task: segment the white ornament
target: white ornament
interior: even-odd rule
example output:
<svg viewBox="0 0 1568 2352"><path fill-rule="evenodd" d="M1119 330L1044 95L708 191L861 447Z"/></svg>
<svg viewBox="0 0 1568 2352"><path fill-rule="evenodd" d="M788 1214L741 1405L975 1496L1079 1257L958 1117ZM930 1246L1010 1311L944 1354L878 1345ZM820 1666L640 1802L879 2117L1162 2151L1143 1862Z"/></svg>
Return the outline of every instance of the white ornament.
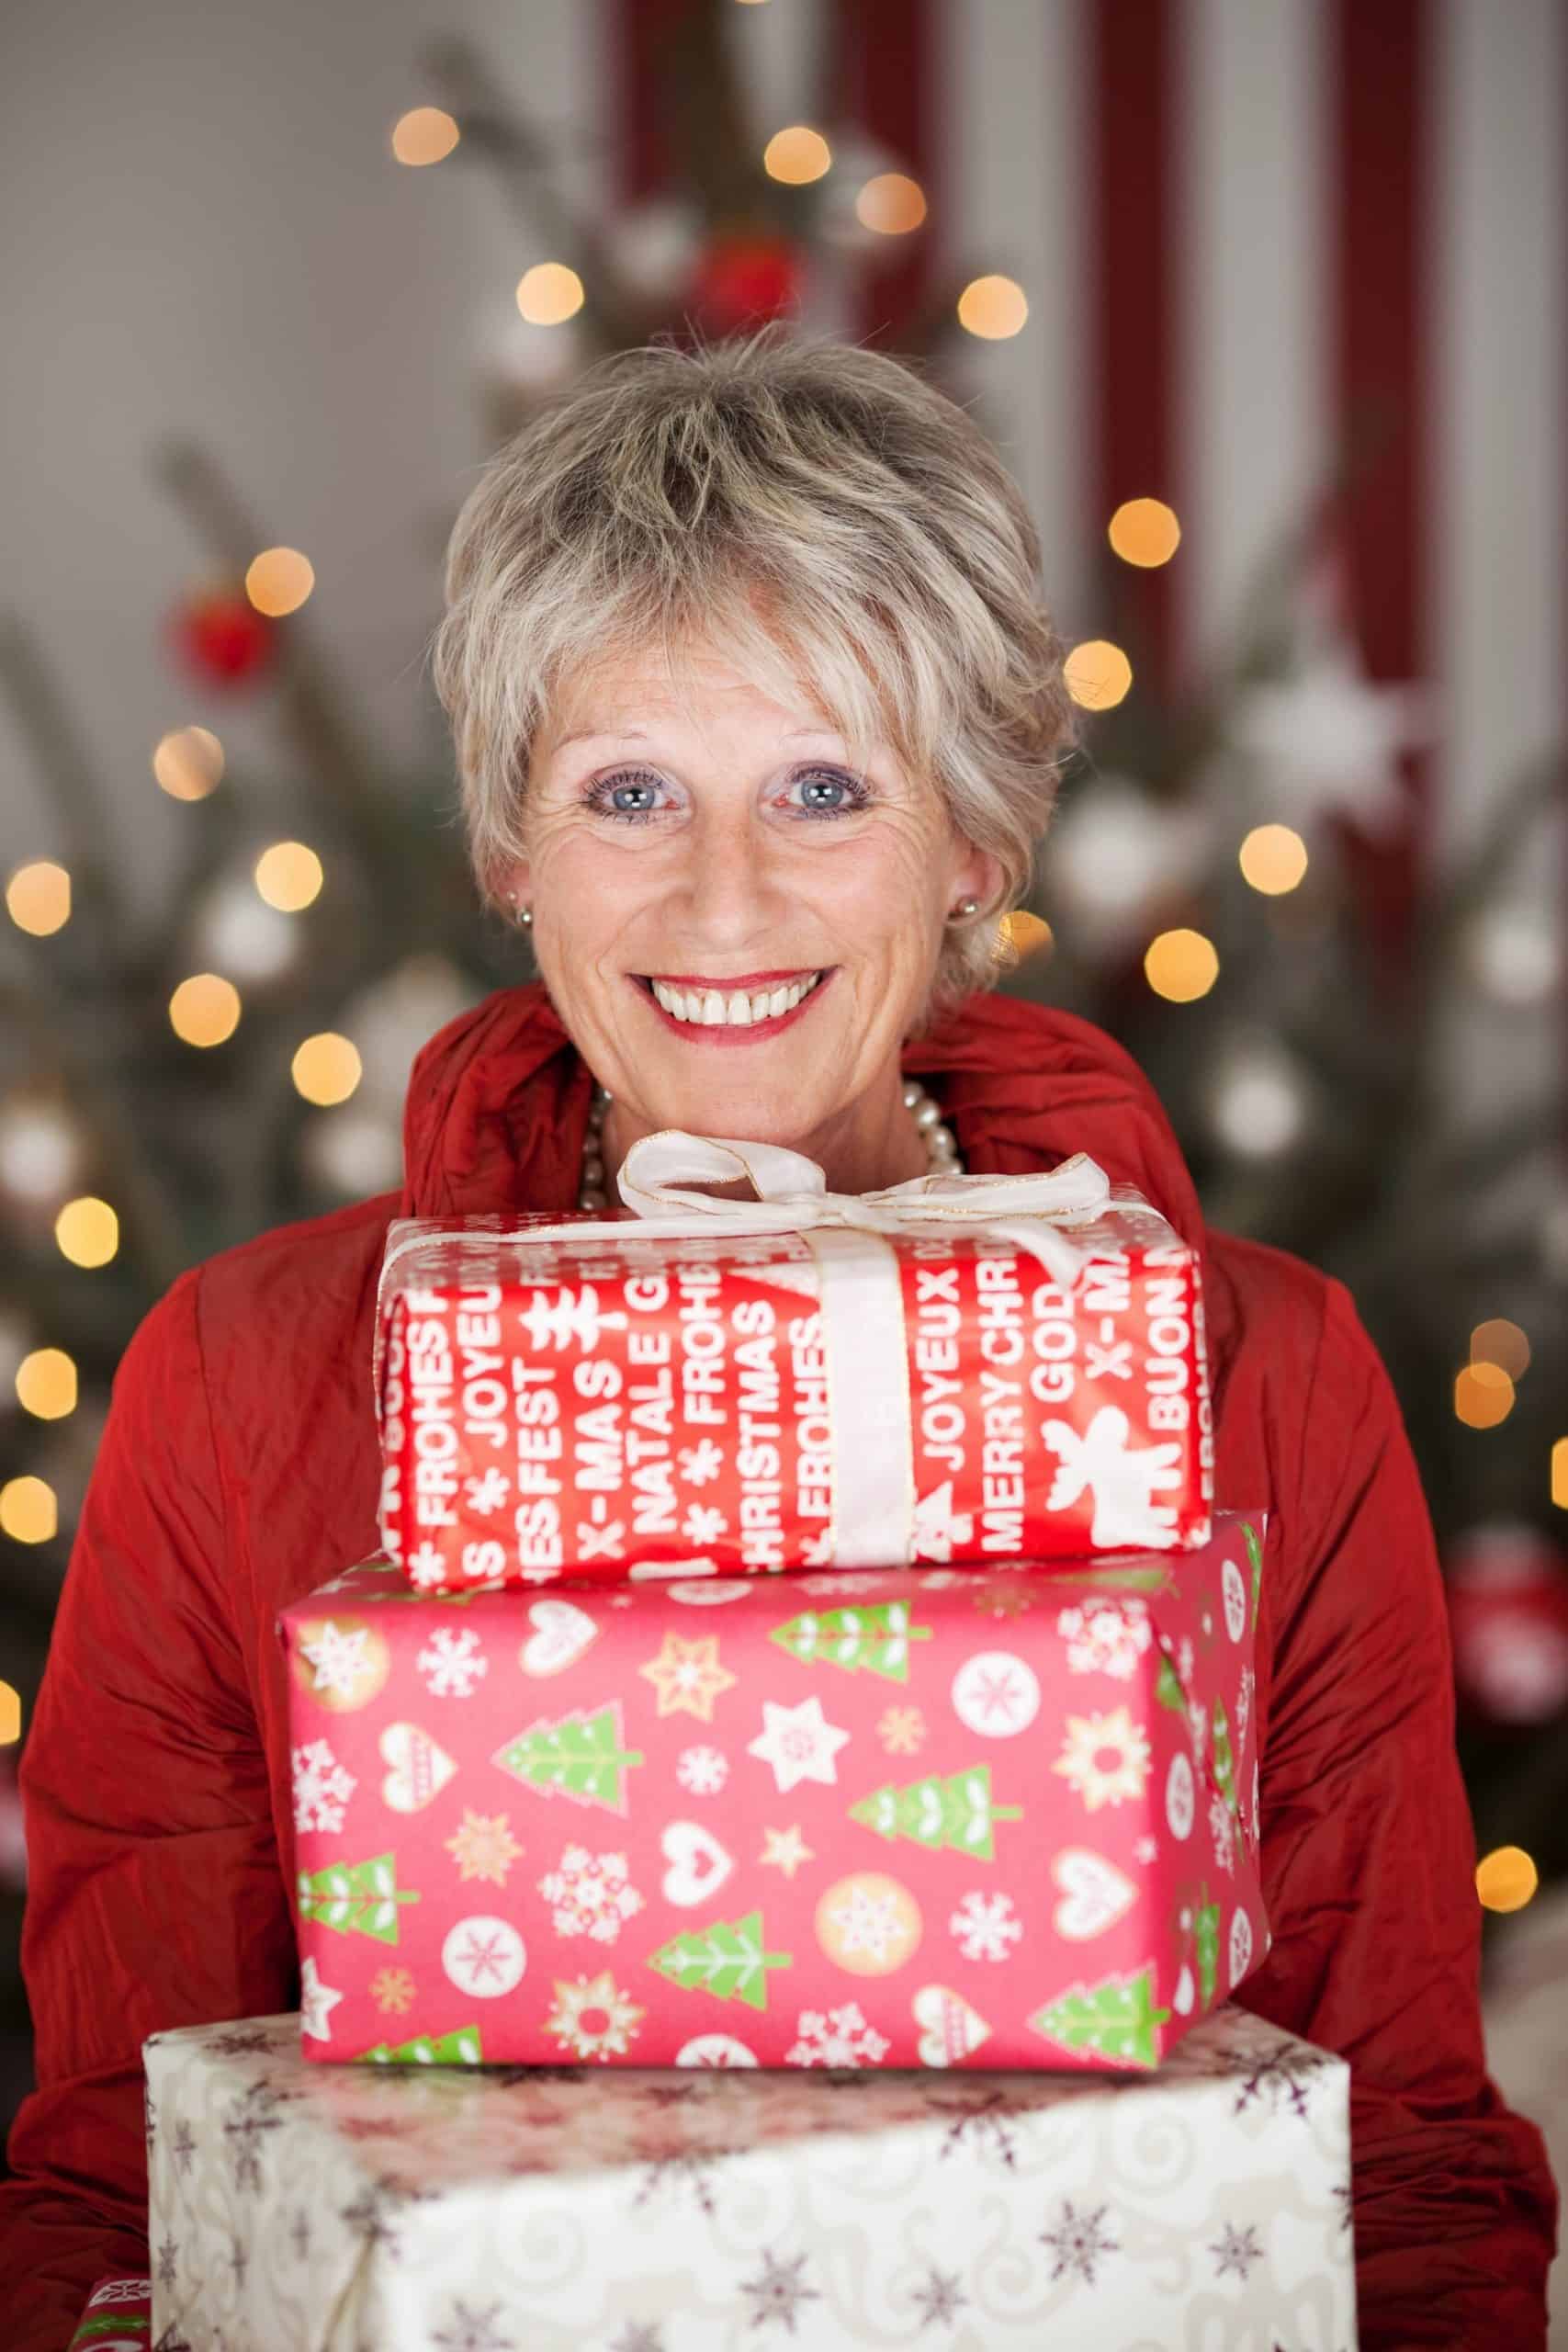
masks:
<svg viewBox="0 0 1568 2352"><path fill-rule="evenodd" d="M1247 1972L1253 1955L1253 1935L1248 1915L1239 1908L1233 1917L1229 1939L1230 1986L1234 1990Z"/></svg>
<svg viewBox="0 0 1568 2352"><path fill-rule="evenodd" d="M1238 1566L1228 1557L1222 1565L1222 1600L1226 1630L1232 1641L1239 1643L1246 1634L1247 1618L1247 1598L1246 1583Z"/></svg>
<svg viewBox="0 0 1568 2352"><path fill-rule="evenodd" d="M1325 621L1313 624L1314 642L1294 674L1280 682L1256 684L1237 697L1228 729L1232 743L1265 769L1263 797L1272 816L1311 830L1333 814L1348 815L1371 834L1396 834L1408 820L1409 803L1396 763L1400 752L1431 743L1437 733L1437 699L1429 686L1372 684L1352 640Z"/></svg>
<svg viewBox="0 0 1568 2352"><path fill-rule="evenodd" d="M676 2052L676 2065L716 2068L758 2067L759 2061L750 2048L735 2037L721 2033L709 2033L694 2038Z"/></svg>
<svg viewBox="0 0 1568 2352"><path fill-rule="evenodd" d="M491 1916L477 1915L456 1923L445 1939L441 1953L442 1965L450 1981L470 1998L498 1997L514 1989L525 1971L526 1954L523 1939L510 1922Z"/></svg>
<svg viewBox="0 0 1568 2352"><path fill-rule="evenodd" d="M1006 1651L987 1651L972 1656L956 1672L952 1686L952 1704L960 1720L974 1735L993 1738L1010 1737L1023 1731L1037 1714L1041 1702L1038 1679L1025 1660Z"/></svg>

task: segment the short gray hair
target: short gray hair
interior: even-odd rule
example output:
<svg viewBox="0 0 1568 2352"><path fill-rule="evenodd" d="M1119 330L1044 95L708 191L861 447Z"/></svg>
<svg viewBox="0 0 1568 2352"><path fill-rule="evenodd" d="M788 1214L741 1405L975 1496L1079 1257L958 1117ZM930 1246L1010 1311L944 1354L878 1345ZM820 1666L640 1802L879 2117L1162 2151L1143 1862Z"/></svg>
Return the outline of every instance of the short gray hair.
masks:
<svg viewBox="0 0 1568 2352"><path fill-rule="evenodd" d="M885 741L911 775L935 783L960 833L998 858L1008 880L1001 897L945 936L921 1018L939 1014L1015 960L997 919L1026 895L1063 770L1079 743L1078 713L1063 679L1066 650L1038 587L1040 542L1021 491L981 427L908 361L776 322L688 350L664 339L605 356L545 404L491 459L459 512L447 548L445 615L430 640L433 682L452 725L471 857L482 898L495 904L504 867L525 853L525 782L559 682L607 658L660 648L674 677L683 645L715 645L758 690L825 723L841 733L857 767Z"/></svg>

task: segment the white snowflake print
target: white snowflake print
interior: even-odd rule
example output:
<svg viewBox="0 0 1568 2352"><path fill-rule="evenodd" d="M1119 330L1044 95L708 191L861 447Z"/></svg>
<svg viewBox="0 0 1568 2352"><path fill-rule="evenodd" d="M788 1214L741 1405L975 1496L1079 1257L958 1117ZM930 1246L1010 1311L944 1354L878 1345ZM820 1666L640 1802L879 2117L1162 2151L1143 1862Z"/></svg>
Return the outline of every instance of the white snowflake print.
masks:
<svg viewBox="0 0 1568 2352"><path fill-rule="evenodd" d="M298 1831L338 1832L343 1829L344 1808L358 1781L337 1760L327 1740L319 1738L291 1751L295 1826Z"/></svg>
<svg viewBox="0 0 1568 2352"><path fill-rule="evenodd" d="M849 1741L850 1733L826 1721L820 1699L814 1696L790 1708L767 1700L762 1702L765 1730L747 1745L747 1752L772 1766L778 1793L787 1793L803 1781L831 1786L837 1783L836 1756Z"/></svg>
<svg viewBox="0 0 1568 2352"><path fill-rule="evenodd" d="M1194 1654L1192 1642L1189 1636L1184 1635L1179 1640L1177 1655L1177 1670L1179 1679L1185 1690L1190 1686L1194 1665Z"/></svg>
<svg viewBox="0 0 1568 2352"><path fill-rule="evenodd" d="M1224 1798L1217 1792L1211 1796L1208 1812L1209 1825L1213 1844L1216 1866L1227 1874L1232 1872L1235 1865L1234 1844L1234 1817Z"/></svg>
<svg viewBox="0 0 1568 2352"><path fill-rule="evenodd" d="M510 1483L503 1474L492 1466L479 1476L467 1477L463 1485L468 1508L479 1517L489 1517L504 1506L510 1495Z"/></svg>
<svg viewBox="0 0 1568 2352"><path fill-rule="evenodd" d="M1157 1840L1151 1835L1145 1834L1136 1840L1134 1849L1134 1860L1145 1868L1152 1866L1157 1858L1158 1850Z"/></svg>
<svg viewBox="0 0 1568 2352"><path fill-rule="evenodd" d="M858 2004L851 2002L824 2013L811 2010L801 2012L796 2025L799 2038L787 2053L787 2064L801 2066L857 2067L879 2063L891 2045L888 2041L867 2023Z"/></svg>
<svg viewBox="0 0 1568 2352"><path fill-rule="evenodd" d="M681 1531L685 1540L694 1545L701 1546L715 1543L727 1532L728 1524L726 1515L718 1509L694 1504L689 1506L681 1522Z"/></svg>
<svg viewBox="0 0 1568 2352"><path fill-rule="evenodd" d="M417 1655L416 1664L432 1696L470 1698L477 1681L487 1673L489 1661L482 1652L478 1634L470 1628L457 1629L444 1627L437 1629Z"/></svg>
<svg viewBox="0 0 1568 2352"><path fill-rule="evenodd" d="M1043 1425L1042 1439L1062 1465L1055 1475L1046 1501L1049 1511L1064 1510L1088 1490L1095 1502L1089 1539L1097 1550L1137 1549L1163 1545L1176 1526L1175 1507L1154 1502L1154 1494L1181 1487L1181 1448L1176 1442L1137 1450L1129 1446L1133 1425L1122 1408L1107 1405L1095 1413L1086 1432L1079 1433L1067 1422L1052 1418Z"/></svg>
<svg viewBox="0 0 1568 2352"><path fill-rule="evenodd" d="M435 1589L444 1581L446 1571L443 1555L434 1543L426 1539L409 1555L406 1563L407 1572L413 1584L421 1590Z"/></svg>
<svg viewBox="0 0 1568 2352"><path fill-rule="evenodd" d="M728 1776L728 1760L722 1751L709 1746L694 1746L682 1750L677 1761L676 1775L682 1785L694 1795L715 1795L722 1790Z"/></svg>
<svg viewBox="0 0 1568 2352"><path fill-rule="evenodd" d="M1201 1773L1206 1752L1209 1726L1206 1713L1201 1702L1193 1702L1189 1708L1189 1719L1194 1766Z"/></svg>
<svg viewBox="0 0 1568 2352"><path fill-rule="evenodd" d="M563 1851L558 1868L545 1874L537 1883L539 1890L553 1905L552 1922L557 1933L564 1937L586 1935L603 1943L615 1943L624 1922L644 1907L644 1897L629 1884L626 1854L618 1852L592 1854L581 1845L569 1845Z"/></svg>
<svg viewBox="0 0 1568 2352"><path fill-rule="evenodd" d="M950 1917L948 1926L959 1943L964 1959L971 1962L1002 1962L1010 1957L1011 1946L1022 1937L1022 1924L1014 1915L1012 1901L1006 1894L970 1892Z"/></svg>
<svg viewBox="0 0 1568 2352"><path fill-rule="evenodd" d="M908 1933L902 1890L888 1883L884 1893L872 1890L863 1879L851 1880L843 1898L830 1907L830 1921L839 1937L838 1952L841 1957L863 1952L880 1965L904 1946Z"/></svg>
<svg viewBox="0 0 1568 2352"><path fill-rule="evenodd" d="M694 1444L682 1449L677 1457L682 1477L689 1486L699 1487L710 1483L719 1475L724 1464L724 1456L721 1450L712 1440L705 1438Z"/></svg>
<svg viewBox="0 0 1568 2352"><path fill-rule="evenodd" d="M1086 1608L1075 1606L1058 1611L1057 1634L1067 1644L1066 1661L1070 1673L1100 1672L1120 1679L1128 1679L1135 1673L1140 1657L1148 1651L1153 1634L1145 1602L1131 1597Z"/></svg>
<svg viewBox="0 0 1568 2352"><path fill-rule="evenodd" d="M1245 1736L1250 1716L1255 1688L1255 1677L1252 1668L1243 1668L1237 1699L1235 1713L1235 1741L1238 1747Z"/></svg>
<svg viewBox="0 0 1568 2352"><path fill-rule="evenodd" d="M352 1698L371 1667L367 1652L371 1629L364 1625L346 1632L329 1620L323 1624L316 1639L301 1644L301 1653L314 1668L313 1689L345 1698Z"/></svg>

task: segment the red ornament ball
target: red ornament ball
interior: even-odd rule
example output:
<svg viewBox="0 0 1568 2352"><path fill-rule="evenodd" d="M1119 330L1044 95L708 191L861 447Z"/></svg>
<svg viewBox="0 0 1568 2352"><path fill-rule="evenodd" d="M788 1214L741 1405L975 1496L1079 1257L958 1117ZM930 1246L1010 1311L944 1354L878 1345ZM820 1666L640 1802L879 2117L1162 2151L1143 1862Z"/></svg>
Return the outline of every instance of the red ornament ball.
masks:
<svg viewBox="0 0 1568 2352"><path fill-rule="evenodd" d="M1457 1696L1468 1711L1499 1724L1523 1725L1548 1723L1568 1706L1568 1555L1538 1530L1525 1522L1495 1521L1480 1524L1459 1538L1445 1564Z"/></svg>
<svg viewBox="0 0 1568 2352"><path fill-rule="evenodd" d="M224 586L197 593L175 611L168 625L175 650L188 671L204 682L231 684L248 681L268 667L275 650L275 635L271 622L253 606L241 589Z"/></svg>
<svg viewBox="0 0 1568 2352"><path fill-rule="evenodd" d="M723 233L710 241L697 262L688 298L705 333L725 334L781 316L798 308L802 259L798 249L789 239L760 232Z"/></svg>

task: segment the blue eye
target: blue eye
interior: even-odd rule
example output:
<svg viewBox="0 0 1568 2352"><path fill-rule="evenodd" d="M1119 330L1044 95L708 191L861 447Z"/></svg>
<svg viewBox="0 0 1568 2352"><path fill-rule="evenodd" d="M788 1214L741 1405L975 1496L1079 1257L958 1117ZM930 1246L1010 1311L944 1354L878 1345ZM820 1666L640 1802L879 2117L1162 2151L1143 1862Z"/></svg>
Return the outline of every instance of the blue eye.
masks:
<svg viewBox="0 0 1568 2352"><path fill-rule="evenodd" d="M813 818L829 818L854 812L865 805L870 796L867 787L862 779L835 769L809 771L794 780L804 786L803 812Z"/></svg>
<svg viewBox="0 0 1568 2352"><path fill-rule="evenodd" d="M592 809L619 821L630 823L647 822L656 812L654 798L659 780L647 771L625 771L595 782L583 797Z"/></svg>

